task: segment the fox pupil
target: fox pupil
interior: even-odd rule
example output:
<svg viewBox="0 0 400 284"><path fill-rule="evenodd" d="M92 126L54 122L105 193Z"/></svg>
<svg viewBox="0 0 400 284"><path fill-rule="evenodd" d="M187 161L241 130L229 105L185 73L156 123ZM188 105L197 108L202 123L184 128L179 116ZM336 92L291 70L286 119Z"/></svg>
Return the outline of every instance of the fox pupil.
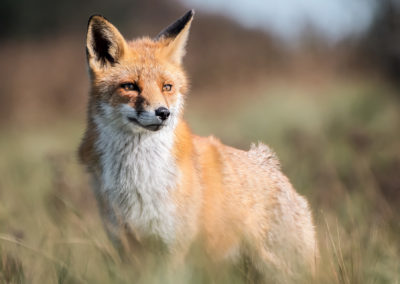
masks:
<svg viewBox="0 0 400 284"><path fill-rule="evenodd" d="M140 92L139 86L135 83L123 83L122 85L121 83L121 88L122 88L127 91L135 91Z"/></svg>
<svg viewBox="0 0 400 284"><path fill-rule="evenodd" d="M172 85L170 84L164 84L163 87L163 91L171 91L172 87Z"/></svg>

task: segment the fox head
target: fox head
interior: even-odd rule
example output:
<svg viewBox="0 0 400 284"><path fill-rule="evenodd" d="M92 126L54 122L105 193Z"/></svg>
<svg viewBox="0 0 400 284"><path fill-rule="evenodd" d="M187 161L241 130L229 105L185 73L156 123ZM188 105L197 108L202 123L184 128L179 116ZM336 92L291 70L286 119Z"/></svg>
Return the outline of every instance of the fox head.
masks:
<svg viewBox="0 0 400 284"><path fill-rule="evenodd" d="M183 97L187 90L187 80L182 67L182 59L185 53L185 48L194 12L192 9L152 39L146 37L131 41L126 41L119 31L104 17L97 15L91 17L88 24L86 48L87 52L87 60L91 83L91 91L89 109L91 116L100 123L131 130L135 133L157 131L167 126L174 127L181 113L183 102Z"/></svg>

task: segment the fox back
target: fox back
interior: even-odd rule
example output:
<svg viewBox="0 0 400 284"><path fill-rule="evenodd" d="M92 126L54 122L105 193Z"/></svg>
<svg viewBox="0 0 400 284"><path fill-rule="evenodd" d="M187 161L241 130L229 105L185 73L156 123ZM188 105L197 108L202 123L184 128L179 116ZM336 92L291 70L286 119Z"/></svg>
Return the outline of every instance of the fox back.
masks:
<svg viewBox="0 0 400 284"><path fill-rule="evenodd" d="M122 253L129 251L122 236L129 235L129 246L141 247L131 252L150 251L150 240L156 239L162 246L173 263L182 262L195 243L200 245L206 256L215 263L235 263L244 257L251 259L254 266L266 279L294 279L301 270L310 271L314 269L317 250L311 214L306 200L298 195L280 169L279 162L272 150L265 145L254 146L247 152L225 146L213 137L204 138L193 135L183 119L183 107L188 85L182 62L194 11L189 11L181 18L169 26L153 39L146 37L128 42L113 25L101 16L92 16L89 21L86 47L91 86L88 108L87 129L79 150L80 158L91 174L102 218L109 236Z"/></svg>

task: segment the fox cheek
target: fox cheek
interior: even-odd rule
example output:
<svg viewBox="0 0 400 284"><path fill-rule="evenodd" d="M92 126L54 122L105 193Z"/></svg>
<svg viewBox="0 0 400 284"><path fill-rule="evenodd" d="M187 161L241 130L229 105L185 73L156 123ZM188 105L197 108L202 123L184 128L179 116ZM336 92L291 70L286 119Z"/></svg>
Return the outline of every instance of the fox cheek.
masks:
<svg viewBox="0 0 400 284"><path fill-rule="evenodd" d="M124 104L129 104L131 103L131 99L128 97L120 96L122 95L114 93L104 98L111 106L116 107L119 105Z"/></svg>

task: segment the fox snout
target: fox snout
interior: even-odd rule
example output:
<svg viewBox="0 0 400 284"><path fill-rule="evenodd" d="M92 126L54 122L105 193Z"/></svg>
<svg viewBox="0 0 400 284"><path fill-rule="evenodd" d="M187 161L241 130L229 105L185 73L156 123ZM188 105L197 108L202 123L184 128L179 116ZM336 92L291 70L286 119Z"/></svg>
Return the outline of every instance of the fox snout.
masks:
<svg viewBox="0 0 400 284"><path fill-rule="evenodd" d="M124 113L127 112L127 118L129 121L137 126L144 128L148 130L155 131L160 130L166 123L170 115L170 110L165 107L159 107L153 111L142 110L138 111L128 106L127 107L131 109L125 109Z"/></svg>
<svg viewBox="0 0 400 284"><path fill-rule="evenodd" d="M155 114L159 119L160 117L160 120L164 121L169 118L170 112L167 108L163 107L159 107L159 108L155 110Z"/></svg>

